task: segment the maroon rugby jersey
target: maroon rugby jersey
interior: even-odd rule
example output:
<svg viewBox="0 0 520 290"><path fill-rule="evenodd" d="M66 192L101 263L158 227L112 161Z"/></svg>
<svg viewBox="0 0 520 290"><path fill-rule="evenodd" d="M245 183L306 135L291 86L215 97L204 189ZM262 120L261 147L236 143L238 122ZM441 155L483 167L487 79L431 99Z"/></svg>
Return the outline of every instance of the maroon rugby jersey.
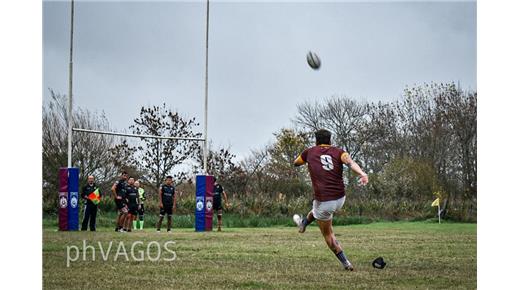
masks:
<svg viewBox="0 0 520 290"><path fill-rule="evenodd" d="M345 196L345 188L343 180L343 164L341 160L341 156L348 153L341 149L330 145L319 145L307 149L300 155L303 161L307 163L312 182L314 193L314 198L318 201L326 201L339 199Z"/></svg>

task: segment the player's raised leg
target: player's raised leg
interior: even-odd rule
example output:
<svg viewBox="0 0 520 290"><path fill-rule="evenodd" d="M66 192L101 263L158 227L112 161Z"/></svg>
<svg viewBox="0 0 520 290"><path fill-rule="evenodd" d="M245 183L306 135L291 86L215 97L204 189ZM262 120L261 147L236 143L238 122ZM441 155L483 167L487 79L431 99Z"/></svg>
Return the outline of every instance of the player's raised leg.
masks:
<svg viewBox="0 0 520 290"><path fill-rule="evenodd" d="M293 218L294 222L295 222L299 229L299 233L304 233L306 229L307 226L312 223L315 219L312 213L312 209L307 215L308 216L304 217L303 218L298 215L295 215Z"/></svg>

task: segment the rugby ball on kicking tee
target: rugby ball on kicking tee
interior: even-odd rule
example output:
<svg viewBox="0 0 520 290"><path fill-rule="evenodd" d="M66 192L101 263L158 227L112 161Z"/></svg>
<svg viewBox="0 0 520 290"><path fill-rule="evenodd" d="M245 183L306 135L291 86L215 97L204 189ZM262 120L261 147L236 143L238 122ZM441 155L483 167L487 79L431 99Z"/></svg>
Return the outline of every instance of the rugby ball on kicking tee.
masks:
<svg viewBox="0 0 520 290"><path fill-rule="evenodd" d="M317 54L311 51L309 51L307 55L307 62L312 69L317 70L319 69L321 65L321 61Z"/></svg>

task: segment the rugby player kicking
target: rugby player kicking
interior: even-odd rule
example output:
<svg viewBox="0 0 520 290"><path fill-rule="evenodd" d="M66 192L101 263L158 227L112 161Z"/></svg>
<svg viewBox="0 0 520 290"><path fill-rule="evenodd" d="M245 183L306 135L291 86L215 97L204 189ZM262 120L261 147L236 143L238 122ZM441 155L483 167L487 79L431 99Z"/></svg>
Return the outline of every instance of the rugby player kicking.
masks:
<svg viewBox="0 0 520 290"><path fill-rule="evenodd" d="M303 219L298 215L294 215L294 221L298 225L300 234L305 232L306 227L316 219L320 230L329 248L336 256L346 270L354 271L354 267L345 254L341 246L336 239L332 227L332 219L335 212L341 209L345 201L345 189L343 179L343 164L347 165L356 173L360 176L360 183L365 186L368 182L368 176L360 167L357 163L353 161L347 152L337 147L331 146L331 132L322 129L315 132L316 142L316 146L307 149L300 154L294 162L294 166L300 166L307 163L313 187L314 194L313 207L311 211Z"/></svg>

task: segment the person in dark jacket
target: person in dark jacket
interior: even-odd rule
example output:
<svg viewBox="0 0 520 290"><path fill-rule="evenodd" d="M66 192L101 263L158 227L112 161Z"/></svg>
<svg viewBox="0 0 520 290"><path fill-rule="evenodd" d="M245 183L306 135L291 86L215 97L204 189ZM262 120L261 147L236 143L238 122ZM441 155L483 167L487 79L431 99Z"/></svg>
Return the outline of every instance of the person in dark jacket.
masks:
<svg viewBox="0 0 520 290"><path fill-rule="evenodd" d="M87 180L87 183L82 189L81 197L86 201L84 211L84 215L81 228L82 231L86 231L89 224L90 231L96 231L96 218L98 206L93 201L89 199L89 195L98 189L96 185L94 176L90 175Z"/></svg>

